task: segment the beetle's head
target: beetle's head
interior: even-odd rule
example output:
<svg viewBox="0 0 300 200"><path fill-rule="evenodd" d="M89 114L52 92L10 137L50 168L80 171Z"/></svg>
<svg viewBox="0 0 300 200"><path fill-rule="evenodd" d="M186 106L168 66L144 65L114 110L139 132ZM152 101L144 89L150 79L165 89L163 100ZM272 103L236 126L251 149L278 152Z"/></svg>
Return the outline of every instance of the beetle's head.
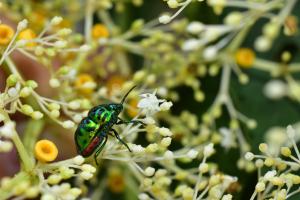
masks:
<svg viewBox="0 0 300 200"><path fill-rule="evenodd" d="M114 111L119 114L123 109L123 105L118 103L113 103L115 104L111 104L109 105L110 109Z"/></svg>

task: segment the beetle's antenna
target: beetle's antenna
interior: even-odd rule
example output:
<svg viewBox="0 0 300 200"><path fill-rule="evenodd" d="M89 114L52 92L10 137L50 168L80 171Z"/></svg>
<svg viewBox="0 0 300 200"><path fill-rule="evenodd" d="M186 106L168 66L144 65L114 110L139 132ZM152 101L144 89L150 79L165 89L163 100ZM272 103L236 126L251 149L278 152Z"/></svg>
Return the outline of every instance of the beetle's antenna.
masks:
<svg viewBox="0 0 300 200"><path fill-rule="evenodd" d="M125 95L121 101L120 105L121 103L122 105L129 94L136 86L136 85L132 87Z"/></svg>

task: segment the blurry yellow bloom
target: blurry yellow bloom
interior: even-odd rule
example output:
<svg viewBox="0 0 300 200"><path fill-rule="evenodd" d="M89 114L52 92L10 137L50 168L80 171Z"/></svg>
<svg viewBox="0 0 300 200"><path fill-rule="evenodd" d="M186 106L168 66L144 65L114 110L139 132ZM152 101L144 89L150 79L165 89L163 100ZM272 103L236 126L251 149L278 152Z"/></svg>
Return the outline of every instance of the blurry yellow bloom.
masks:
<svg viewBox="0 0 300 200"><path fill-rule="evenodd" d="M58 154L58 150L56 146L52 141L46 140L39 140L35 145L35 150L34 148L35 154L35 156L39 161L44 162L50 162L56 159L56 158Z"/></svg>
<svg viewBox="0 0 300 200"><path fill-rule="evenodd" d="M138 101L135 97L135 99L130 99L128 102L129 106L130 106L127 110L128 115L133 118L134 117L138 114L137 103L138 105Z"/></svg>
<svg viewBox="0 0 300 200"><path fill-rule="evenodd" d="M94 39L104 38L108 38L109 36L109 32L107 28L102 24L97 24L93 26L92 31L92 35Z"/></svg>
<svg viewBox="0 0 300 200"><path fill-rule="evenodd" d="M235 55L236 63L240 66L244 68L249 68L253 65L255 58L255 54L253 50L249 48L242 48L238 49Z"/></svg>
<svg viewBox="0 0 300 200"><path fill-rule="evenodd" d="M93 77L88 74L84 74L85 73L78 75L78 76L75 81L75 86L81 94L86 95L88 95L92 93L93 92L93 88L89 87L84 87L89 83L93 83L95 82L93 78Z"/></svg>
<svg viewBox="0 0 300 200"><path fill-rule="evenodd" d="M124 191L125 185L124 176L121 172L120 170L116 169L111 169L108 176L108 188L114 193L120 193Z"/></svg>
<svg viewBox="0 0 300 200"><path fill-rule="evenodd" d="M114 94L112 93L116 90L120 90L125 81L125 78L119 75L114 75L110 77L106 84L106 86L108 90L109 94Z"/></svg>
<svg viewBox="0 0 300 200"><path fill-rule="evenodd" d="M298 31L298 21L297 17L293 16L287 16L284 25L284 33L288 35L289 36L296 35Z"/></svg>
<svg viewBox="0 0 300 200"><path fill-rule="evenodd" d="M57 26L57 27L61 29L64 28L68 28L72 27L72 22L69 20L64 18Z"/></svg>
<svg viewBox="0 0 300 200"><path fill-rule="evenodd" d="M46 15L47 11L41 8L39 8L34 11L30 12L30 15L28 15L28 18L30 22L32 28L36 31L40 31L44 26L47 18L46 19Z"/></svg>
<svg viewBox="0 0 300 200"><path fill-rule="evenodd" d="M31 40L35 38L36 38L36 33L31 29L28 28L20 32L18 38L24 40ZM34 42L30 42L30 43L25 44L28 46L35 46L35 43Z"/></svg>
<svg viewBox="0 0 300 200"><path fill-rule="evenodd" d="M7 45L11 40L14 34L14 30L9 26L5 24L0 24L0 45Z"/></svg>

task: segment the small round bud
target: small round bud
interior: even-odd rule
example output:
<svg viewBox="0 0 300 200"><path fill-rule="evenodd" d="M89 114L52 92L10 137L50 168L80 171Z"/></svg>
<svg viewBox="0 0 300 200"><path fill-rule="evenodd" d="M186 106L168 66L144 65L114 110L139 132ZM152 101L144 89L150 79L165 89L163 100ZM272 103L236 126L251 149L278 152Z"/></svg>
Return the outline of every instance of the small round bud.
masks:
<svg viewBox="0 0 300 200"><path fill-rule="evenodd" d="M17 30L19 31L23 30L27 27L28 23L28 20L25 19L23 20L18 23Z"/></svg>
<svg viewBox="0 0 300 200"><path fill-rule="evenodd" d="M203 174L208 172L209 168L208 164L206 163L202 163L199 165L199 169L200 173L202 173Z"/></svg>
<svg viewBox="0 0 300 200"><path fill-rule="evenodd" d="M159 22L163 24L166 24L170 22L171 21L171 17L168 15L166 14L159 17Z"/></svg>
<svg viewBox="0 0 300 200"><path fill-rule="evenodd" d="M191 22L187 27L187 31L192 34L198 34L202 31L204 30L204 26L201 22L195 21L196 22Z"/></svg>
<svg viewBox="0 0 300 200"><path fill-rule="evenodd" d="M42 118L43 117L43 113L42 113L39 111L35 111L30 115L33 119L37 120Z"/></svg>
<svg viewBox="0 0 300 200"><path fill-rule="evenodd" d="M265 159L264 164L269 167L273 166L275 162L273 158L269 157Z"/></svg>
<svg viewBox="0 0 300 200"><path fill-rule="evenodd" d="M147 176L153 176L155 172L155 169L151 167L147 167L144 171L144 174Z"/></svg>
<svg viewBox="0 0 300 200"><path fill-rule="evenodd" d="M161 110L164 111L168 110L172 107L173 103L171 102L163 102L160 106Z"/></svg>
<svg viewBox="0 0 300 200"><path fill-rule="evenodd" d="M93 176L93 174L89 172L85 171L84 171L79 174L81 178L85 179L83 180L88 180L92 178Z"/></svg>
<svg viewBox="0 0 300 200"><path fill-rule="evenodd" d="M266 153L268 150L268 145L266 143L262 143L259 145L259 149L262 153Z"/></svg>
<svg viewBox="0 0 300 200"><path fill-rule="evenodd" d="M8 96L12 98L19 96L18 95L18 90L14 87L10 88L9 88L7 92Z"/></svg>
<svg viewBox="0 0 300 200"><path fill-rule="evenodd" d="M33 80L29 80L25 82L27 83L26 84L27 86L32 88L33 89L37 88L38 86L37 82L36 82Z"/></svg>
<svg viewBox="0 0 300 200"><path fill-rule="evenodd" d="M49 80L49 84L52 88L56 88L60 86L60 81L58 79L54 78L53 78Z"/></svg>
<svg viewBox="0 0 300 200"><path fill-rule="evenodd" d="M261 159L257 159L255 162L255 166L258 168L262 168L264 164L263 160Z"/></svg>
<svg viewBox="0 0 300 200"><path fill-rule="evenodd" d="M169 137L173 135L173 134L168 128L162 127L160 128L158 129L160 130L158 130L160 134L161 135L165 137L169 136Z"/></svg>
<svg viewBox="0 0 300 200"><path fill-rule="evenodd" d="M57 174L54 174L50 175L47 179L47 183L51 184L52 185L58 184L62 179L63 178L59 175Z"/></svg>
<svg viewBox="0 0 300 200"><path fill-rule="evenodd" d="M248 119L246 123L248 128L251 129L255 129L257 126L257 122L255 120L251 119L249 121Z"/></svg>
<svg viewBox="0 0 300 200"><path fill-rule="evenodd" d="M7 86L10 87L15 86L18 81L18 77L14 74L13 74L9 75L9 76L6 81Z"/></svg>
<svg viewBox="0 0 300 200"><path fill-rule="evenodd" d="M67 46L67 42L62 40L58 40L60 41L56 41L54 44L55 47L58 48L65 48Z"/></svg>
<svg viewBox="0 0 300 200"><path fill-rule="evenodd" d="M73 160L74 164L78 165L82 165L84 162L84 158L81 156L79 155L73 158Z"/></svg>
<svg viewBox="0 0 300 200"><path fill-rule="evenodd" d="M296 134L295 133L295 129L290 125L288 125L287 130L287 134L290 139L294 139L294 138Z"/></svg>
<svg viewBox="0 0 300 200"><path fill-rule="evenodd" d="M164 153L164 158L168 160L175 158L174 157L174 155L172 151L169 150Z"/></svg>
<svg viewBox="0 0 300 200"><path fill-rule="evenodd" d="M32 90L33 89L29 87L25 87L21 89L20 93L20 97L26 98L27 97L31 94Z"/></svg>
<svg viewBox="0 0 300 200"><path fill-rule="evenodd" d="M254 46L257 51L264 52L270 49L272 44L271 45L272 41L268 38L263 36L258 37L255 41Z"/></svg>
<svg viewBox="0 0 300 200"><path fill-rule="evenodd" d="M263 182L258 182L255 187L255 189L257 192L261 192L265 190L265 183Z"/></svg>
<svg viewBox="0 0 300 200"><path fill-rule="evenodd" d="M197 157L198 153L199 152L193 149L192 148L189 152L188 150L187 157L191 159L195 159Z"/></svg>
<svg viewBox="0 0 300 200"><path fill-rule="evenodd" d="M53 25L57 25L61 23L63 19L63 18L59 16L56 16L52 18L50 22L52 26Z"/></svg>
<svg viewBox="0 0 300 200"><path fill-rule="evenodd" d="M283 156L290 157L291 155L291 150L287 147L281 147L281 153Z"/></svg>
<svg viewBox="0 0 300 200"><path fill-rule="evenodd" d="M74 122L70 120L67 120L63 122L62 126L67 129L70 129L74 127L75 125L75 123Z"/></svg>
<svg viewBox="0 0 300 200"><path fill-rule="evenodd" d="M213 46L208 46L210 47L205 48L203 52L203 55L204 59L208 61L212 61L212 60L216 59L218 51L217 47Z"/></svg>
<svg viewBox="0 0 300 200"><path fill-rule="evenodd" d="M27 104L25 104L21 106L21 111L26 115L30 115L34 112L33 108L29 105Z"/></svg>
<svg viewBox="0 0 300 200"><path fill-rule="evenodd" d="M168 0L167 3L170 8L177 8L179 5L180 4L176 1L178 0Z"/></svg>
<svg viewBox="0 0 300 200"><path fill-rule="evenodd" d="M50 111L50 116L54 118L58 118L60 115L60 114L59 110L54 110Z"/></svg>
<svg viewBox="0 0 300 200"><path fill-rule="evenodd" d="M171 137L166 137L162 139L161 144L163 147L167 147L170 146L172 139Z"/></svg>
<svg viewBox="0 0 300 200"><path fill-rule="evenodd" d="M282 178L278 177L273 177L273 179L272 177L270 181L273 185L281 187L284 185L284 180Z"/></svg>
<svg viewBox="0 0 300 200"><path fill-rule="evenodd" d="M89 164L83 164L81 167L82 170L85 171L92 173L95 173L96 172L96 168Z"/></svg>
<svg viewBox="0 0 300 200"><path fill-rule="evenodd" d="M245 155L245 159L249 161L253 160L254 158L254 154L250 152L247 152Z"/></svg>
<svg viewBox="0 0 300 200"><path fill-rule="evenodd" d="M204 152L203 153L205 157L209 157L215 152L214 149L214 144L212 143L209 144L204 147Z"/></svg>

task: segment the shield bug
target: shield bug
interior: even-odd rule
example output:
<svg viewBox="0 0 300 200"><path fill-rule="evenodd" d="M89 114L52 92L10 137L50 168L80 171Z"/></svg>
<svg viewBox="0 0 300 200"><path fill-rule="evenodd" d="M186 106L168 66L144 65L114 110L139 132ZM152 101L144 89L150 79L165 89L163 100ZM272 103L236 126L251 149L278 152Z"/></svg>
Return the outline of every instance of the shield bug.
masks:
<svg viewBox="0 0 300 200"><path fill-rule="evenodd" d="M108 135L114 136L131 152L129 147L120 137L117 131L113 127L114 125L134 123L140 123L144 125L142 122L133 120L129 121L125 121L121 119L118 115L120 114L123 109L123 104L126 98L129 94L136 86L134 86L125 94L120 103L116 103L104 104L93 107L88 113L87 117L83 118L79 124L75 133L75 137L74 137L78 153L84 157L90 157L95 151L94 158L96 163L98 166L97 157L103 149L107 141Z"/></svg>

